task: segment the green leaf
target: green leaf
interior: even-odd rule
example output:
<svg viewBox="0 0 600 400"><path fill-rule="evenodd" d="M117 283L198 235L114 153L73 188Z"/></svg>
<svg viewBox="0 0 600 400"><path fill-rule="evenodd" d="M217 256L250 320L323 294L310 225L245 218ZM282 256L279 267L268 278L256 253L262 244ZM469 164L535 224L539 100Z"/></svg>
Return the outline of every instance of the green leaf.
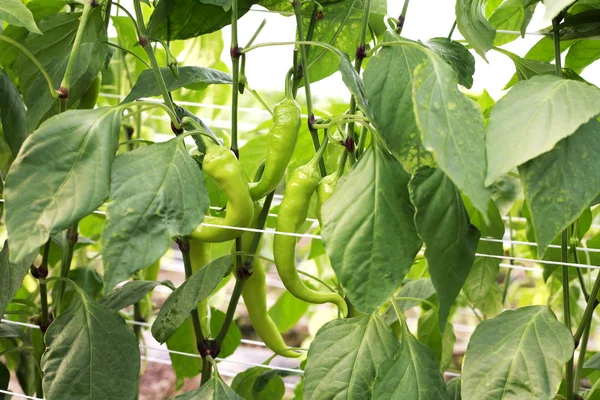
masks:
<svg viewBox="0 0 600 400"><path fill-rule="evenodd" d="M439 366L440 371L445 371L450 365L452 361L454 347L456 340L453 326L448 320L442 334L439 323L439 317L437 309L431 309L422 313L418 320L417 331L417 335L419 342L433 350Z"/></svg>
<svg viewBox="0 0 600 400"><path fill-rule="evenodd" d="M284 291L275 303L269 310L268 313L280 332L285 332L294 327L307 311L310 304L296 298L287 291Z"/></svg>
<svg viewBox="0 0 600 400"><path fill-rule="evenodd" d="M225 383L218 375L211 377L211 379L198 389L185 393L174 398L174 400L245 400L237 394L230 388Z"/></svg>
<svg viewBox="0 0 600 400"><path fill-rule="evenodd" d="M80 289L84 291L91 299L96 300L101 297L103 289L103 284L102 277L93 266L83 266L70 270L68 276L71 281L78 285ZM61 305L61 309L65 309L72 305L74 301L78 301L78 295L77 290L71 285L67 285L65 288ZM52 300L54 304L58 304L58 290L53 290L52 295Z"/></svg>
<svg viewBox="0 0 600 400"><path fill-rule="evenodd" d="M368 105L367 102L365 90L362 80L359 74L353 66L349 57L345 53L340 59L339 66L338 68L342 76L343 81L351 93L355 96L358 105L365 113L368 117L373 117L372 110Z"/></svg>
<svg viewBox="0 0 600 400"><path fill-rule="evenodd" d="M535 77L517 84L494 106L489 121L487 135L487 147L488 163L486 184L490 185L503 174L520 165L552 149L560 140L573 134L578 128L600 112L600 90L585 83L549 75Z"/></svg>
<svg viewBox="0 0 600 400"><path fill-rule="evenodd" d="M222 7L224 11L228 11L231 7L232 0L200 0L202 3L216 5Z"/></svg>
<svg viewBox="0 0 600 400"><path fill-rule="evenodd" d="M428 264L432 282L437 292L440 305L439 316L440 326L444 327L452 304L459 293L470 271L474 261L475 253L480 234L478 229L470 223L466 208L457 189L441 170L424 167L417 171L411 180L409 186L411 199L416 208L415 221L417 229L426 246L425 254Z"/></svg>
<svg viewBox="0 0 600 400"><path fill-rule="evenodd" d="M378 369L377 377L373 389L373 399L401 399L405 400L436 399L447 399L447 393L446 386L438 364L434 352L419 342L410 332L404 322L402 326L402 338L400 342L400 347L394 357L384 362Z"/></svg>
<svg viewBox="0 0 600 400"><path fill-rule="evenodd" d="M11 81L9 77L4 70L0 69L0 119L2 126L7 128L4 136L11 150L13 157L16 157L22 144L28 136L26 121L26 110L18 90Z"/></svg>
<svg viewBox="0 0 600 400"><path fill-rule="evenodd" d="M138 377L140 366L140 356L137 339L131 329L118 313L103 306L89 298L84 292L78 289L82 299L56 318L49 328L44 337L46 349L41 361L44 395L49 399L101 398L102 399L130 399L136 397L138 390Z"/></svg>
<svg viewBox="0 0 600 400"><path fill-rule="evenodd" d="M8 241L5 241L2 249L0 252L0 316L3 316L6 308L18 291L24 278L27 274L38 253L37 248L34 252L25 255L21 261L17 262L11 262ZM15 247L12 244L11 248Z"/></svg>
<svg viewBox="0 0 600 400"><path fill-rule="evenodd" d="M348 319L334 320L324 325L317 333L308 351L308 359L305 370L303 391L305 400L323 400L336 399L359 400L380 399L372 396L372 386L375 380L378 367L385 361L392 358L399 347L398 341L391 330L377 313Z"/></svg>
<svg viewBox="0 0 600 400"><path fill-rule="evenodd" d="M425 44L430 48L455 70L458 76L458 83L463 86L469 89L473 86L473 75L475 72L475 58L461 43L442 37L429 39Z"/></svg>
<svg viewBox="0 0 600 400"><path fill-rule="evenodd" d="M426 150L421 143L421 138L416 122L412 96L413 76L413 70L427 59L423 45L408 41L406 45L385 46L373 57L369 61L364 73L364 79L366 94L372 116L372 121L389 149L402 164L405 170L412 174L418 168L423 165L434 166L435 162L431 153ZM398 41L398 37L388 33L383 38L387 41Z"/></svg>
<svg viewBox="0 0 600 400"><path fill-rule="evenodd" d="M225 358L234 353L241 343L242 334L238 326L234 323L230 324L229 328L221 345L221 350L218 357ZM211 308L210 318L211 332L219 332L225 320L226 314L216 308Z"/></svg>
<svg viewBox="0 0 600 400"><path fill-rule="evenodd" d="M456 72L437 55L429 52L427 61L416 68L413 79L413 101L417 124L422 134L422 140L425 148L434 152L439 166L461 191L467 195L477 209L485 213L490 195L490 190L484 186L486 163L485 136L485 126L481 108L458 89Z"/></svg>
<svg viewBox="0 0 600 400"><path fill-rule="evenodd" d="M153 13L150 19L148 27L149 31L151 37L169 40L181 40L199 36L219 30L231 23L231 10L224 11L222 7L212 4L206 4L196 0L160 0ZM240 0L238 3L238 19L247 13L251 6L257 2L253 0Z"/></svg>
<svg viewBox="0 0 600 400"><path fill-rule="evenodd" d="M66 229L101 205L108 196L110 184L110 170L118 144L118 137L121 117L120 110L108 108L92 110L67 111L48 120L26 139L6 178L5 197L7 233L14 251L11 255L11 261L18 262L45 243L53 233ZM32 182L42 182L45 184L33 186Z"/></svg>
<svg viewBox="0 0 600 400"><path fill-rule="evenodd" d="M204 178L197 164L188 153L181 138L175 138L165 142L141 147L133 151L119 155L114 161L111 179L111 201L107 208L107 218L102 235L102 247L105 276L105 292L109 291L118 283L128 278L131 274L152 264L164 254L169 247L171 237L188 235L201 223L208 206L208 198L204 184Z"/></svg>
<svg viewBox="0 0 600 400"><path fill-rule="evenodd" d="M500 258L480 257L476 257L475 261L464 285L463 289L465 294L474 306L482 310L488 305L496 300L492 293L497 289L496 280L499 272ZM492 200L489 201L487 218L489 224L486 223L482 215L465 198L465 205L470 217L471 223L479 228L482 238L490 238L499 240L503 239L505 228L500 213ZM501 256L504 254L503 246L502 242L495 242L480 240L477 246L477 253ZM502 309L502 304L497 304L495 309Z"/></svg>
<svg viewBox="0 0 600 400"><path fill-rule="evenodd" d="M211 293L221 280L232 263L232 257L228 255L212 261L203 268L195 272L178 287L167 299L160 309L156 319L152 326L152 334L160 343L164 343L167 339L173 335L179 326L181 326L190 315L191 311L196 307L198 302L202 301Z"/></svg>
<svg viewBox="0 0 600 400"><path fill-rule="evenodd" d="M600 192L600 161L596 156L600 150L600 121L594 119L579 127L574 134L560 141L552 150L537 157L519 167L524 192L529 208L538 246L538 256L542 258L548 246L555 238L587 209L592 201Z"/></svg>
<svg viewBox="0 0 600 400"><path fill-rule="evenodd" d="M175 78L168 67L161 68L161 74L167 86L169 93L186 86L200 83L209 84L232 84L232 78L229 74L209 68L192 66L183 66L179 68L179 79ZM134 101L143 97L149 97L161 95L160 89L156 81L155 75L151 69L145 69L138 78L134 86L122 103L126 103Z"/></svg>
<svg viewBox="0 0 600 400"><path fill-rule="evenodd" d="M543 0L546 7L546 10L544 18L547 22L548 21L554 18L564 9L571 5L575 1L571 0Z"/></svg>
<svg viewBox="0 0 600 400"><path fill-rule="evenodd" d="M10 377L10 372L6 366L5 367L4 363L0 362L0 390L8 390L8 386L10 382L11 376ZM0 394L0 400L5 400L6 396L5 394L1 393Z"/></svg>
<svg viewBox="0 0 600 400"><path fill-rule="evenodd" d="M416 300L412 300L402 299L403 297L407 297L426 300L433 296L436 292L430 278L422 278L406 282L395 295L397 307L402 311L405 311L411 308L421 305L423 303ZM398 318L392 306L384 313L384 318L387 324L390 325L398 320Z"/></svg>
<svg viewBox="0 0 600 400"><path fill-rule="evenodd" d="M0 323L0 338L16 338L25 337L25 334L22 329L16 326L5 323Z"/></svg>
<svg viewBox="0 0 600 400"><path fill-rule="evenodd" d="M191 354L199 355L196 342L196 338L191 317L189 317L175 332L172 336L168 338L166 342L167 348L171 351L169 355L178 383L178 387L182 385L185 378L191 378L200 374L202 366L202 359L199 357L192 357L185 355L174 353L175 352L181 352Z"/></svg>
<svg viewBox="0 0 600 400"><path fill-rule="evenodd" d="M600 353L596 353L591 357L584 363L584 367L585 369L589 369L600 370Z"/></svg>
<svg viewBox="0 0 600 400"><path fill-rule="evenodd" d="M520 30L525 18L524 0L506 0L500 4L488 18L489 23L495 28L499 30L510 30L508 31ZM518 35L510 34L497 33L494 42L494 46L501 46L511 42L518 38Z"/></svg>
<svg viewBox="0 0 600 400"><path fill-rule="evenodd" d="M600 41L596 40L580 40L571 46L565 60L565 66L577 73L581 73L586 68L600 58Z"/></svg>
<svg viewBox="0 0 600 400"><path fill-rule="evenodd" d="M45 34L41 35L30 33L23 43L36 57L48 71L55 88L59 88L65 72L79 23L81 13L59 13L40 21L40 28ZM68 108L72 108L88 90L109 58L109 47L102 42L107 41L106 26L102 17L102 7L96 7L91 13L82 36L78 56L78 60L72 73L68 99ZM58 99L53 97L48 89L48 83L35 64L31 62L29 58L22 54L18 56L14 67L19 76L19 86L27 107L27 126L29 131L36 129L41 122L58 113L59 108Z"/></svg>
<svg viewBox="0 0 600 400"><path fill-rule="evenodd" d="M36 24L32 13L20 0L3 0L0 6L0 20L16 26L24 27L31 32L42 34Z"/></svg>
<svg viewBox="0 0 600 400"><path fill-rule="evenodd" d="M414 209L410 201L407 188L409 176L402 167L400 163L378 145L368 148L354 168L339 181L333 196L324 204L322 236L324 244L338 278L345 288L345 292L352 304L365 313L374 311L396 291L409 269L422 244L417 234L413 221ZM397 243L404 244L398 248Z"/></svg>
<svg viewBox="0 0 600 400"><path fill-rule="evenodd" d="M459 377L453 379L447 383L448 399L451 400L460 400L462 399L461 394L461 381Z"/></svg>
<svg viewBox="0 0 600 400"><path fill-rule="evenodd" d="M170 281L161 281L163 282L153 281L135 280L129 282L115 290L100 300L99 303L108 308L117 311L134 304L140 301L147 294L155 288L156 286L163 285L175 291L175 288Z"/></svg>
<svg viewBox="0 0 600 400"><path fill-rule="evenodd" d="M496 30L486 19L483 13L483 0L457 0L455 8L457 27L460 32L467 41L480 56L485 59L485 53L493 47Z"/></svg>
<svg viewBox="0 0 600 400"><path fill-rule="evenodd" d="M275 400L282 399L285 392L285 387L281 376L268 372L281 372L270 370L264 367L257 366L248 369L238 374L233 380L231 386L234 391L243 398L247 400ZM264 375L267 379L267 382L262 382L262 386L261 390L257 390L255 396L255 389L260 380Z"/></svg>
<svg viewBox="0 0 600 400"><path fill-rule="evenodd" d="M549 308L541 306L532 306L504 312L495 318L481 322L477 327L471 337L463 363L462 384L462 396L463 400L488 399L532 399L553 399L559 387L563 373L563 366L573 355L574 346L572 334L563 324L559 322Z"/></svg>

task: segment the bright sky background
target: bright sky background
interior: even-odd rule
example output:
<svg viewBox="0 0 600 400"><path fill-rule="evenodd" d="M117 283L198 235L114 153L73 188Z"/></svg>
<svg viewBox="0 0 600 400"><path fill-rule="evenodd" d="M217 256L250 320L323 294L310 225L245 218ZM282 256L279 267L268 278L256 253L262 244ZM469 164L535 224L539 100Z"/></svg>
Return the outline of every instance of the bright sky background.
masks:
<svg viewBox="0 0 600 400"><path fill-rule="evenodd" d="M412 0L409 5L406 22L402 35L411 39L424 41L434 37L446 37L453 23L455 2L451 0ZM251 88L281 90L285 75L290 66L290 47L270 47L256 50L248 54L246 72ZM293 17L285 17L277 14L257 11L250 11L238 22L239 42L244 44L251 37L263 19L267 18L267 23L255 43L270 41L294 41L295 23ZM515 72L514 64L506 56L491 50L487 55L489 64L476 54L476 70L473 91L480 92L485 88L496 100L503 95L502 89ZM338 73L331 77L311 85L313 96L325 96L348 97L348 93ZM528 35L523 39L519 39L502 47L521 56L542 37L538 35ZM544 6L540 4L527 32L534 32L548 26L543 20ZM587 68L582 75L592 83L600 86L600 64ZM400 13L404 1L388 0L388 15L397 17ZM223 31L226 48L222 56L223 61L230 65L229 56L230 30L228 26ZM461 39L460 33L456 30L452 39ZM258 10L263 9L255 5L254 8Z"/></svg>

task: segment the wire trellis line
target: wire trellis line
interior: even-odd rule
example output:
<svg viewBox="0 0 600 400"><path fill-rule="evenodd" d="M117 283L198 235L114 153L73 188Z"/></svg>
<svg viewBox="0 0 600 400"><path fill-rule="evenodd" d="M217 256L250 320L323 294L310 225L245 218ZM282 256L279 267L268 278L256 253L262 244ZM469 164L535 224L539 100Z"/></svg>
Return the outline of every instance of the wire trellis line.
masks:
<svg viewBox="0 0 600 400"><path fill-rule="evenodd" d="M0 389L0 394L4 394L16 397L34 400L44 400L44 399L36 397L30 396L23 394L12 392Z"/></svg>

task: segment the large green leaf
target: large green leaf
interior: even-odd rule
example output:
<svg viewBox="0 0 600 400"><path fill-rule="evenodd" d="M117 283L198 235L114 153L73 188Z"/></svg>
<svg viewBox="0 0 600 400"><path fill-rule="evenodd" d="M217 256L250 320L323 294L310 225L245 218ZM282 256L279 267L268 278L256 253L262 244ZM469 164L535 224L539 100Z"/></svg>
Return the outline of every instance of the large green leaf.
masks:
<svg viewBox="0 0 600 400"><path fill-rule="evenodd" d="M465 282L463 290L465 294L474 306L482 310L491 303L495 303L496 299L491 292L498 290L496 282L499 271L499 265L502 259L487 257L476 257L474 264ZM478 227L481 233L481 238L489 238L500 240L504 237L505 228L500 214L494 202L490 199L487 218L490 224L486 224L485 220L481 214L471 206L467 199L465 203L472 224ZM501 242L496 242L480 240L477 247L477 253L500 256L504 254L503 246ZM496 309L501 309L501 304L496 304Z"/></svg>
<svg viewBox="0 0 600 400"><path fill-rule="evenodd" d="M40 28L44 34L40 35L33 33L29 34L23 44L31 51L47 70L55 88L59 87L64 75L81 16L79 13L60 13L40 20ZM71 76L71 86L69 90L68 105L70 109L85 94L107 61L109 50L107 45L101 42L107 41L106 26L103 20L101 7L97 7L91 13L81 39L77 62ZM33 131L41 122L58 112L58 99L52 97L48 89L48 84L38 68L31 62L29 58L21 54L17 59L15 66L19 76L20 89L23 94L27 108L27 125L29 131Z"/></svg>
<svg viewBox="0 0 600 400"><path fill-rule="evenodd" d="M183 385L184 379L194 377L201 373L202 366L202 359L199 357L191 357L187 355L179 354L177 352L192 354L199 356L198 346L197 346L195 333L191 317L189 317L175 332L166 342L167 348L170 350L169 355L173 369L177 379L177 387Z"/></svg>
<svg viewBox="0 0 600 400"><path fill-rule="evenodd" d="M183 66L179 68L179 79L174 77L169 68L161 68L161 73L169 91L171 92L186 86L200 83L209 84L231 84L232 80L231 75L220 71L209 68L192 66ZM157 96L161 94L160 89L156 81L155 75L151 69L146 69L140 75L131 91L123 101L123 103L131 102L140 98L145 97Z"/></svg>
<svg viewBox="0 0 600 400"><path fill-rule="evenodd" d="M7 232L12 246L11 261L18 262L45 243L53 233L66 229L80 219L92 212L104 202L108 196L110 184L110 170L118 145L121 112L117 109L101 108L102 109L68 111L49 119L26 139L7 176L5 191Z"/></svg>
<svg viewBox="0 0 600 400"><path fill-rule="evenodd" d="M102 238L102 249L105 274L106 292L110 291L117 283L126 279L133 273L150 265L160 258L168 250L171 237L190 234L202 221L208 206L208 198L204 184L204 178L197 164L188 153L180 136L168 141L138 148L137 150L119 155L114 162L111 179L111 201L107 208L107 217Z"/></svg>
<svg viewBox="0 0 600 400"><path fill-rule="evenodd" d="M235 392L217 375L216 375L198 389L191 391L185 393L177 396L174 400L245 400Z"/></svg>
<svg viewBox="0 0 600 400"><path fill-rule="evenodd" d="M474 261L475 253L480 234L478 229L470 223L466 208L457 189L441 170L424 167L417 171L411 180L409 186L411 199L416 208L415 221L417 229L426 246L425 254L429 267L429 271L433 284L436 289L440 305L439 316L440 326L444 327L452 304L459 293L470 271Z"/></svg>
<svg viewBox="0 0 600 400"><path fill-rule="evenodd" d="M318 332L310 346L305 372L303 389L305 400L321 400L336 399L359 400L380 399L372 396L372 387L375 381L377 370L384 361L391 359L399 348L399 343L391 330L377 313L354 318L331 321L322 327Z"/></svg>
<svg viewBox="0 0 600 400"><path fill-rule="evenodd" d="M377 144L367 150L353 169L340 180L333 195L324 205L322 234L325 247L337 276L344 287L346 294L354 306L363 312L373 312L396 291L409 269L422 244L417 234L413 221L414 209L410 201L407 187L409 178L399 162Z"/></svg>
<svg viewBox="0 0 600 400"><path fill-rule="evenodd" d="M169 281L153 281L135 280L127 283L121 287L113 291L109 294L101 299L99 303L108 308L117 311L134 304L140 301L147 294L155 288L156 286L163 285L175 291L173 284Z"/></svg>
<svg viewBox="0 0 600 400"><path fill-rule="evenodd" d="M460 400L462 399L461 394L461 381L459 377L457 377L448 382L447 385L448 396L449 400Z"/></svg>
<svg viewBox="0 0 600 400"><path fill-rule="evenodd" d="M575 0L543 0L546 7L546 11L544 19L549 21L554 18L564 9L571 5Z"/></svg>
<svg viewBox="0 0 600 400"><path fill-rule="evenodd" d="M413 400L436 399L447 399L447 389L434 352L419 342L410 332L404 323L402 327L402 336L399 349L392 359L385 361L378 369L377 377L373 389L373 399Z"/></svg>
<svg viewBox="0 0 600 400"><path fill-rule="evenodd" d="M2 124L5 139L9 146L13 156L16 157L22 144L27 137L28 133L26 123L26 110L18 90L11 81L9 77L4 70L0 69L0 120Z"/></svg>
<svg viewBox="0 0 600 400"><path fill-rule="evenodd" d="M596 40L580 40L571 46L565 60L565 66L580 74L585 68L593 63L600 58L600 41Z"/></svg>
<svg viewBox="0 0 600 400"><path fill-rule="evenodd" d="M522 179L523 189L529 208L538 246L538 256L542 258L548 246L555 238L587 209L592 201L600 192L600 161L596 155L600 150L600 121L593 119L580 127L574 134L560 141L552 150L537 157L519 167L519 173Z"/></svg>
<svg viewBox="0 0 600 400"><path fill-rule="evenodd" d="M373 57L369 61L364 73L365 92L369 103L369 110L373 115L374 123L387 146L408 172L412 173L419 167L424 165L434 166L435 162L432 155L423 147L414 112L412 95L413 75L415 68L428 59L422 45L408 41L407 45L397 45L384 47ZM384 40L398 40L395 36L387 33Z"/></svg>
<svg viewBox="0 0 600 400"><path fill-rule="evenodd" d="M434 151L439 166L461 191L467 195L477 209L485 213L491 192L484 184L486 164L485 127L481 108L458 89L456 72L438 56L429 51L427 61L416 68L413 81L413 102L417 125L421 131L423 143L426 149Z"/></svg>
<svg viewBox="0 0 600 400"><path fill-rule="evenodd" d="M525 18L525 0L506 0L499 5L489 17L489 23L495 28L499 30L507 30L511 31L520 30L522 24ZM509 34L497 33L494 42L494 46L500 46L515 40L519 35Z"/></svg>
<svg viewBox="0 0 600 400"><path fill-rule="evenodd" d="M574 133L578 127L600 113L600 90L585 83L549 75L543 75L519 82L494 107L490 116L487 134L487 149L488 163L486 184L490 185L503 174L520 165L550 150L562 139Z"/></svg>
<svg viewBox="0 0 600 400"><path fill-rule="evenodd" d="M9 261L9 248L8 241L5 241L2 249L0 252L0 317L3 316L7 306L13 299L20 287L31 266L38 254L37 250L25 256L21 261L13 263Z"/></svg>
<svg viewBox="0 0 600 400"><path fill-rule="evenodd" d="M287 291L284 291L273 306L268 311L268 313L280 332L285 332L294 327L307 311L310 304L295 297Z"/></svg>
<svg viewBox="0 0 600 400"><path fill-rule="evenodd" d="M35 23L32 12L25 6L21 0L3 0L0 6L0 20L16 26L24 27L32 32L40 34L42 33Z"/></svg>
<svg viewBox="0 0 600 400"><path fill-rule="evenodd" d="M475 59L468 49L460 43L443 37L431 38L425 44L435 52L455 70L458 76L458 83L468 89L472 87L473 81L473 75L475 72Z"/></svg>
<svg viewBox="0 0 600 400"><path fill-rule="evenodd" d="M148 26L151 37L169 40L181 40L199 36L219 30L231 23L231 10L225 11L222 7L212 4L206 4L197 0L160 0L153 13ZM239 12L238 14L239 18L246 14L252 5L257 2L253 0L239 0L238 5Z"/></svg>
<svg viewBox="0 0 600 400"><path fill-rule="evenodd" d="M282 399L285 393L285 387L281 376L272 373L280 371L271 370L264 367L256 366L248 369L236 375L231 385L232 389L243 398L247 400L278 400ZM262 386L261 390L257 390L259 385ZM262 383L261 381L266 379L266 382Z"/></svg>
<svg viewBox="0 0 600 400"><path fill-rule="evenodd" d="M215 260L208 264L203 268L195 272L187 279L172 293L161 307L156 319L152 326L152 334L160 343L164 343L188 318L192 310L197 307L197 303L208 297L222 279L225 273L232 264L232 257L228 255Z"/></svg>
<svg viewBox="0 0 600 400"><path fill-rule="evenodd" d="M463 365L462 384L462 399L467 400L489 399L518 400L529 399L533 400L546 399L553 399L559 387L563 373L562 367L573 355L574 344L572 334L563 324L558 321L550 309L542 306L532 306L504 312L494 319L484 321L479 324L471 337L466 353Z"/></svg>
<svg viewBox="0 0 600 400"><path fill-rule="evenodd" d="M89 298L83 291L78 290L82 299L59 316L50 326L44 337L46 349L41 361L44 395L49 399L133 399L138 395L138 377L140 366L140 356L137 339L131 329L118 313L103 306Z"/></svg>
<svg viewBox="0 0 600 400"><path fill-rule="evenodd" d="M485 53L493 47L496 30L486 19L483 13L483 0L457 0L455 9L457 25L459 31L478 54L485 59Z"/></svg>

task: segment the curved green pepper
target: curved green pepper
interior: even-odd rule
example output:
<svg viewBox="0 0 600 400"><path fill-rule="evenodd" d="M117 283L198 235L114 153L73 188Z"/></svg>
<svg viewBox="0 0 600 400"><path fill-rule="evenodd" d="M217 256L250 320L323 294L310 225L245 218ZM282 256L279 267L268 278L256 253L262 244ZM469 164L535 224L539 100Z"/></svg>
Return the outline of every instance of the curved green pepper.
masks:
<svg viewBox="0 0 600 400"><path fill-rule="evenodd" d="M206 266L210 262L211 244L203 241L190 239L189 241L190 249L190 256L192 272L196 272ZM210 337L211 333L210 327L209 306L209 301L210 295L205 299L198 303L198 313L203 335L206 337Z"/></svg>
<svg viewBox="0 0 600 400"><path fill-rule="evenodd" d="M275 189L281 180L285 172L293 153L297 141L301 123L301 110L298 104L292 98L286 98L274 107L273 122L270 131L264 170L262 178L258 182L250 184L250 194L253 200L258 200L264 197Z"/></svg>
<svg viewBox="0 0 600 400"><path fill-rule="evenodd" d="M254 205L249 193L248 183L238 160L230 150L222 146L217 146L208 139L205 143L207 151L202 164L203 169L207 175L213 178L217 186L228 199L225 217L206 216L202 224L195 229L190 235L190 239L198 240L206 242L223 242L235 239L241 235L244 231L232 229L227 227L239 227L246 228L251 224L254 212Z"/></svg>
<svg viewBox="0 0 600 400"><path fill-rule="evenodd" d="M279 211L276 227L277 231L282 232L297 233L300 227L306 221L310 200L320 181L320 176L318 170L318 163L325 149L325 144L323 144L313 159L307 164L296 169L291 176L287 184L286 190ZM292 295L307 302L319 304L330 302L337 305L345 317L348 312L347 305L343 297L336 293L322 293L308 288L302 281L296 269L295 255L296 237L285 235L275 235L273 247L274 258L279 275L284 285Z"/></svg>

